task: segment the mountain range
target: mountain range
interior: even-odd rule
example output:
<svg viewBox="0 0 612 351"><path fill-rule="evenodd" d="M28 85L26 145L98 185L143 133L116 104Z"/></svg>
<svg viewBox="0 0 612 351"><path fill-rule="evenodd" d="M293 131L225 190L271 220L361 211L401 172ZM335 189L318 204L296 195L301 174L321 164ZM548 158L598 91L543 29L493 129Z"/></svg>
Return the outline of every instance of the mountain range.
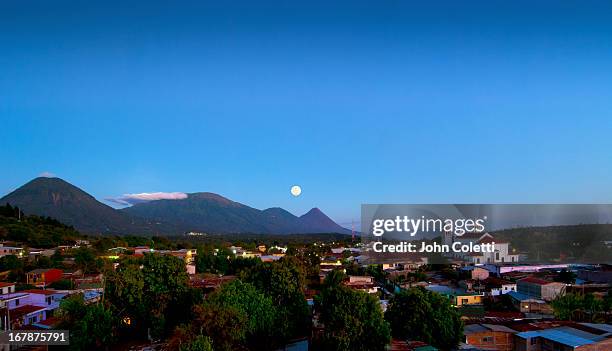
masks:
<svg viewBox="0 0 612 351"><path fill-rule="evenodd" d="M59 178L38 177L0 199L1 204L7 203L21 208L24 213L52 217L87 234L133 234L138 235L169 234L181 234L190 231L212 233L233 233L281 234L308 233L333 233L350 234L349 230L337 224L316 207L299 217L279 207L261 210L233 201L217 194L207 192L189 193L185 199L157 200L140 203L123 209L116 209L98 201L92 196L81 189Z"/></svg>

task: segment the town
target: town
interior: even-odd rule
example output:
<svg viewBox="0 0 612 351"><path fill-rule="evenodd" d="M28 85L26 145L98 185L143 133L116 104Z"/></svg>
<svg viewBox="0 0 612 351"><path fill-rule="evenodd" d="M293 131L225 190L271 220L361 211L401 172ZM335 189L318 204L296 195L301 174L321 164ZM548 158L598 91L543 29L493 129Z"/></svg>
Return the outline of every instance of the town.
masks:
<svg viewBox="0 0 612 351"><path fill-rule="evenodd" d="M495 241L496 251L469 255L449 253L445 264L431 264L426 256L401 256L395 261L382 264L368 264L369 247L352 236L320 236L283 242L284 236L260 236L244 241L189 233L181 237L84 236L52 219L25 215L17 208L6 205L0 210L0 327L4 330L70 330L70 349L153 350L498 350L608 350L612 348L612 266L604 264L558 263L542 264L521 262L528 259L492 234L482 233L458 237L450 234L442 238L447 244L478 245ZM38 229L47 232L45 240L33 235Z"/></svg>

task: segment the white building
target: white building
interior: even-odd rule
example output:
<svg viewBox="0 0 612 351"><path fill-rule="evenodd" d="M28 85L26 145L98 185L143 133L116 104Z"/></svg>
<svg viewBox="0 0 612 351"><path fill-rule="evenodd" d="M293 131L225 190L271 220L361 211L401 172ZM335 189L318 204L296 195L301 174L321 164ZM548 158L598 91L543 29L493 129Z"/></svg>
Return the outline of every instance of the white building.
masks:
<svg viewBox="0 0 612 351"><path fill-rule="evenodd" d="M59 306L61 299L67 295L67 293L53 290L42 290L32 289L0 295L0 309L6 311L1 318L0 324L4 330L8 329L10 319L10 328L13 329L25 325L29 325L46 320Z"/></svg>
<svg viewBox="0 0 612 351"><path fill-rule="evenodd" d="M490 233L467 233L461 236L455 235L449 232L445 232L443 240L445 245L451 246L454 242L459 242L463 244L481 244L494 243L495 248L494 252L488 252L476 253L472 252L468 253L451 253L451 256L462 259L474 264L501 263L509 263L518 262L519 258L519 254L514 254L510 252L510 244L502 240L496 240Z"/></svg>

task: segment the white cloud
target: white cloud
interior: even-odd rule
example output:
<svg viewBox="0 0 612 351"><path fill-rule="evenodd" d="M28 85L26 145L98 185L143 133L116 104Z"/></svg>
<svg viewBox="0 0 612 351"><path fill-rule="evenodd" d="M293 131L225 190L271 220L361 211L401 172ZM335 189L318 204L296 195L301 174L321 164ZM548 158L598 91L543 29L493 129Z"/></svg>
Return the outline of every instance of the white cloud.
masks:
<svg viewBox="0 0 612 351"><path fill-rule="evenodd" d="M122 196L116 197L107 198L106 200L113 202L117 204L126 206L133 205L139 203L152 201L157 200L175 200L184 199L188 197L187 193L177 192L154 192L152 193L145 193L123 194Z"/></svg>
<svg viewBox="0 0 612 351"><path fill-rule="evenodd" d="M40 172L39 177L51 178L55 178L56 176L55 174L47 171L45 171L41 173Z"/></svg>

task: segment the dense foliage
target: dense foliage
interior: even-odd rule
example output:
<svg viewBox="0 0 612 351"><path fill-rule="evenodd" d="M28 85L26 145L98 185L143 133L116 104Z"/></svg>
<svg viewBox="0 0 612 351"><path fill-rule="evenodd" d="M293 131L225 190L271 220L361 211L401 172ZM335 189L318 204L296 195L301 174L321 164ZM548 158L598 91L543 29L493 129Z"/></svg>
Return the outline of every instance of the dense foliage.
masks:
<svg viewBox="0 0 612 351"><path fill-rule="evenodd" d="M244 280L251 283L266 295L271 298L278 310L278 328L281 338L287 340L300 335L309 327L309 312L304 293L306 286L306 280L304 268L299 260L293 257L285 257L278 262L270 263L263 263L244 271L242 275Z"/></svg>
<svg viewBox="0 0 612 351"><path fill-rule="evenodd" d="M61 321L57 328L70 331L70 350L77 350L106 349L116 341L114 330L117 322L110 309L101 304L89 305L84 304L82 295L76 294L61 301L59 312L59 316Z"/></svg>
<svg viewBox="0 0 612 351"><path fill-rule="evenodd" d="M83 236L71 226L67 226L54 219L47 217L42 217L31 215L26 216L16 207L7 204L0 207L0 239L16 241L28 243L32 247L46 248L71 243L78 239L83 238Z"/></svg>
<svg viewBox="0 0 612 351"><path fill-rule="evenodd" d="M377 298L364 292L354 290L337 283L339 275L331 273L322 292L315 299L315 308L319 317L319 321L324 327L321 333L313 342L317 350L359 350L368 351L384 350L390 339L390 333L389 324L385 321Z"/></svg>
<svg viewBox="0 0 612 351"><path fill-rule="evenodd" d="M173 330L176 325L187 320L190 314L191 306L202 297L188 285L188 278L183 261L175 257L150 254L146 254L143 258L129 258L122 261L115 271L108 272L105 293L107 300L113 307L119 317L128 322L126 328L143 334L148 332L151 336L159 338Z"/></svg>
<svg viewBox="0 0 612 351"><path fill-rule="evenodd" d="M441 295L421 288L413 288L399 292L391 299L384 317L390 324L393 337L405 340L420 340L442 349L451 349L459 343L463 333L463 328L459 312L451 306L450 301Z"/></svg>
<svg viewBox="0 0 612 351"><path fill-rule="evenodd" d="M592 294L579 294L569 293L558 297L550 303L552 307L556 318L563 320L568 320L580 322L587 322L604 323L612 318L610 315L612 312L612 291L609 291L605 298L599 299Z"/></svg>

